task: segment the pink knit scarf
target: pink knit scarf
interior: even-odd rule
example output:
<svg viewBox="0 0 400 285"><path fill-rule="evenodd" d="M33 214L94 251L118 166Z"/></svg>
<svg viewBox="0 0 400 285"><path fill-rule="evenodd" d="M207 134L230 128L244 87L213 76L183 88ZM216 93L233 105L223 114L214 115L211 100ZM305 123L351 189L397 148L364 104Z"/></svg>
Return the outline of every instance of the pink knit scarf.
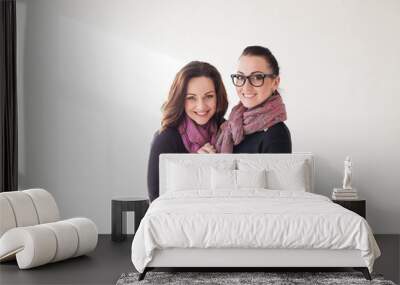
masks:
<svg viewBox="0 0 400 285"><path fill-rule="evenodd" d="M279 93L276 90L276 93L270 97L263 103L253 108L249 109L246 108L240 103L233 108L230 114L229 119L222 124L217 138L216 148L219 153L233 153L233 145L237 145L242 142L245 136L256 132L261 131L287 119L285 106Z"/></svg>
<svg viewBox="0 0 400 285"><path fill-rule="evenodd" d="M204 125L198 125L191 119L186 115L178 127L178 130L180 134L185 147L190 153L196 153L204 144L209 143L215 147L216 142L216 138L218 129L217 125L214 119L212 119Z"/></svg>

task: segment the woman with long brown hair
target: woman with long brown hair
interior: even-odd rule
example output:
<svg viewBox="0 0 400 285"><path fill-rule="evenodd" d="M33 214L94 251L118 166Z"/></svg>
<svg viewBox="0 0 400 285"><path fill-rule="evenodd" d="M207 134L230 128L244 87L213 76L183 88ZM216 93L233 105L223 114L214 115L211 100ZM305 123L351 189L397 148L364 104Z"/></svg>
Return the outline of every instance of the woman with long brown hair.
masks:
<svg viewBox="0 0 400 285"><path fill-rule="evenodd" d="M219 125L223 122L225 113L228 107L227 94L220 74L215 67L205 62L193 61L184 66L176 75L169 92L167 100L162 107L162 113L161 129L157 131L152 142L148 166L148 178L147 176L149 198L151 202L159 196L159 155L163 153L216 153L215 147Z"/></svg>

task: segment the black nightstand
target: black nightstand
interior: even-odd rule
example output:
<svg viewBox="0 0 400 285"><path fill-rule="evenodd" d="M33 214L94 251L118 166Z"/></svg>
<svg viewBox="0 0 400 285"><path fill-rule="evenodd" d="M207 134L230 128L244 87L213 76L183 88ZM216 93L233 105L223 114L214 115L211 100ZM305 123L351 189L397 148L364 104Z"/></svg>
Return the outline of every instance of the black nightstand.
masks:
<svg viewBox="0 0 400 285"><path fill-rule="evenodd" d="M345 208L354 212L366 219L366 200L362 199L358 199L356 200L332 200L333 202L338 204Z"/></svg>
<svg viewBox="0 0 400 285"><path fill-rule="evenodd" d="M127 197L112 198L112 217L111 222L112 232L111 236L113 241L122 241L126 239L126 211L134 211L135 215L135 234L140 223L146 212L149 206L149 202L147 198Z"/></svg>

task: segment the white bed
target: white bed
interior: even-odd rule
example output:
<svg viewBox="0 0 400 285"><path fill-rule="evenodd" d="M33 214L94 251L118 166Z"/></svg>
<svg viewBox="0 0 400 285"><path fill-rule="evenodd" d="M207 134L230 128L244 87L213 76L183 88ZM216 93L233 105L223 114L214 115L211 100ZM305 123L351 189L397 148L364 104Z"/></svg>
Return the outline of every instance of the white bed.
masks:
<svg viewBox="0 0 400 285"><path fill-rule="evenodd" d="M356 214L332 202L328 198L314 193L314 157L308 153L300 154L236 154L218 155L166 154L160 155L160 197L153 202L137 230L132 245L132 261L137 270L142 273L141 279L149 268L160 267L349 267L360 268L368 279L375 260L381 254L366 220Z"/></svg>

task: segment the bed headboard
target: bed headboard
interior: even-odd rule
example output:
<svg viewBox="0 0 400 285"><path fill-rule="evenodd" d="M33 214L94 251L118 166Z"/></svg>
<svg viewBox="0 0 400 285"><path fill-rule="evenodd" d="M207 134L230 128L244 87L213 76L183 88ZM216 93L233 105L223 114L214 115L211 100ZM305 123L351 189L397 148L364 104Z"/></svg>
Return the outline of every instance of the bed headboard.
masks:
<svg viewBox="0 0 400 285"><path fill-rule="evenodd" d="M241 159L250 160L261 161L269 163L273 163L277 161L300 162L304 161L307 165L309 170L306 178L310 187L309 191L314 193L314 177L315 173L314 160L312 153L293 153L291 154L161 154L159 161L159 189L160 195L166 192L166 176L168 164L175 161L178 162L186 161L197 164L218 163L218 161L232 161L236 168L238 163Z"/></svg>

